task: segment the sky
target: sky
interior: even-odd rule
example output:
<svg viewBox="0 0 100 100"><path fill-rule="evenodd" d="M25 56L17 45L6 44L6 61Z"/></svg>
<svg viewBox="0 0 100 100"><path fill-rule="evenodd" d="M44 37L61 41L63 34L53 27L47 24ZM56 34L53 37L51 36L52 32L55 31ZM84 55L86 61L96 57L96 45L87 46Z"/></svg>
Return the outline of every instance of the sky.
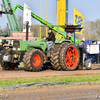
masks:
<svg viewBox="0 0 100 100"><path fill-rule="evenodd" d="M73 24L74 22L74 7L82 14L84 15L85 19L87 19L91 21L95 21L97 18L100 19L100 0L68 0L68 23L71 24L69 23ZM14 7L16 3L21 4L19 5L23 6L25 2L31 9L33 13L39 16L40 16L40 2L41 0L12 0L12 4L13 4L12 6ZM56 25L56 13L57 7L56 9L57 3L56 5L57 1L58 0L48 0L48 22L54 24L52 25ZM46 0L42 0L42 18L45 20L46 20ZM2 17L0 17L0 25L3 29L5 25L6 26L7 21L6 16L7 15L2 15ZM19 9L17 9L16 12L16 16L21 15L19 16L23 16L23 11ZM36 20L32 18L32 23L35 24L39 24L39 21ZM0 0L0 4L2 4L2 0Z"/></svg>

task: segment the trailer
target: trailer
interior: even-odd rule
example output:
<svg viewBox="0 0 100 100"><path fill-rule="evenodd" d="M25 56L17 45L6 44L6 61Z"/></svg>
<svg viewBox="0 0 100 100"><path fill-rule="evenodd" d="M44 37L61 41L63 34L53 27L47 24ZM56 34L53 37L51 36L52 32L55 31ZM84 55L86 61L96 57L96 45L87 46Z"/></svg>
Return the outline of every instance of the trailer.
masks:
<svg viewBox="0 0 100 100"><path fill-rule="evenodd" d="M84 66L87 67L85 68L89 70L90 68L91 70L92 64L99 64L100 62L100 43L99 45L97 40L86 40L85 42L87 45L87 56L86 54L85 59Z"/></svg>

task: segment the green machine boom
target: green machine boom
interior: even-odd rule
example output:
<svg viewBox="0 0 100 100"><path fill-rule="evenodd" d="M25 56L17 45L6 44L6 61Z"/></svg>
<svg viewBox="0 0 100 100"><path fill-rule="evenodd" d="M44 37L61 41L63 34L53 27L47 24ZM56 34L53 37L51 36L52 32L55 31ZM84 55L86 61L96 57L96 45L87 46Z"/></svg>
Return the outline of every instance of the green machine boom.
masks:
<svg viewBox="0 0 100 100"><path fill-rule="evenodd" d="M17 19L15 14L10 15L12 14L6 14L10 27L12 32L21 32L21 30ZM4 7L6 13L9 13L12 8L11 1L9 0L2 0Z"/></svg>
<svg viewBox="0 0 100 100"><path fill-rule="evenodd" d="M41 18L33 13L31 13L31 16L42 23L43 24L48 25L51 29L52 27L52 31L53 30L56 32L60 34L65 38L67 38L66 32L61 30L61 29L58 28L63 26L61 26L57 27L59 26L56 27L50 23ZM23 10L24 10L24 8L18 4L16 4L13 10L13 15L18 7L19 8ZM69 36L71 41L73 42L74 41L74 37L70 35ZM79 43L81 41L79 39L75 39L75 43ZM65 28L65 27L64 26L64 28Z"/></svg>

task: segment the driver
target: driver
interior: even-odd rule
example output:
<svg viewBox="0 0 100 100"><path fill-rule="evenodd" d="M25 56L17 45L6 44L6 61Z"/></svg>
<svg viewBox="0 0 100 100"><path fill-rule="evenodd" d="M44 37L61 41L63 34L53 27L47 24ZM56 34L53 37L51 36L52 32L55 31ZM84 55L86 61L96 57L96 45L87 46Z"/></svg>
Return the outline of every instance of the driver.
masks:
<svg viewBox="0 0 100 100"><path fill-rule="evenodd" d="M45 39L48 41L52 41L54 44L55 40L55 36L51 28L49 28L48 37Z"/></svg>
<svg viewBox="0 0 100 100"><path fill-rule="evenodd" d="M51 28L49 28L48 37L47 38L43 38L47 40L46 42L47 44L47 49L50 50L51 46L54 44L55 40L55 36Z"/></svg>

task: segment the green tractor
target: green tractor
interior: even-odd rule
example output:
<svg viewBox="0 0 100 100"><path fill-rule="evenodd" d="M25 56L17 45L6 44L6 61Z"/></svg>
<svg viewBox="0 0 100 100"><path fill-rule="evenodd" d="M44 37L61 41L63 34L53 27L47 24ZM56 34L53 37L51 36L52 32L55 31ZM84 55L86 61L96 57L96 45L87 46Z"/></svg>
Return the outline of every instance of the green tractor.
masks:
<svg viewBox="0 0 100 100"><path fill-rule="evenodd" d="M3 69L10 70L14 69L18 66L20 62L23 62L25 68L29 71L38 71L42 70L42 69L47 62L50 62L53 68L57 70L73 70L77 69L79 62L79 60L80 56L79 51L75 44L70 41L72 40L68 40L64 38L60 39L56 39L55 43L50 42L47 44L48 41L47 41L43 39L38 39L34 41L27 41L28 37L26 37L26 41L20 40L14 40L13 45L13 49L9 49L5 51L5 52L2 56L1 66ZM79 26L73 25L66 25L68 26L64 26L68 33L69 32L75 32L76 29L79 30L83 29ZM50 47L49 51L48 49L48 44ZM57 27L56 25L55 27Z"/></svg>
<svg viewBox="0 0 100 100"><path fill-rule="evenodd" d="M75 33L75 31L80 31L82 29L81 26L77 25L71 25L59 26L53 25L50 23L39 17L33 13L31 13L31 16L42 23L42 24L46 25L54 31L62 35L63 38L61 39L56 39L55 43L54 43L49 42L49 44L47 43L48 41L43 40L45 39L38 39L34 41L28 41L28 32L26 32L26 41L20 40L15 41L15 39L13 43L13 48L11 49L6 50L2 53L1 54L1 67L6 70L10 70L15 69L17 68L20 62L23 62L25 69L31 71L38 71L42 70L42 69L47 62L50 62L53 68L57 70L74 70L78 68L79 62L80 57L79 50L76 46L75 43L79 43L81 41L77 39L76 39L70 35L69 36L69 40L65 39L67 38L66 32L70 33ZM10 8L5 13L14 14L16 9L19 8L23 10L25 9L17 3L13 10L11 7L12 6L7 6ZM60 30L59 27L62 27L66 30L64 31ZM48 44L50 48L48 51ZM9 4L10 5L10 1ZM27 25L28 27L28 24ZM27 29L28 31L28 28Z"/></svg>

